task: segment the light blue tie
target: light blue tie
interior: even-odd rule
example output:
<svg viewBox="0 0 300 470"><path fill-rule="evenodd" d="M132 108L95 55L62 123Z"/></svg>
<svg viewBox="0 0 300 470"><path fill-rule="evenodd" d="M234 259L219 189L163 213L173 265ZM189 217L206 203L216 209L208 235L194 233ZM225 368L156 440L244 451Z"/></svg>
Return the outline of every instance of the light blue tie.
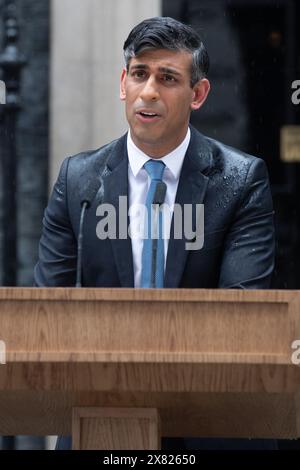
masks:
<svg viewBox="0 0 300 470"><path fill-rule="evenodd" d="M152 287L163 287L164 283L164 253L163 224L162 212L157 205L156 210L153 215L155 216L151 218L151 208L158 184L162 182L163 173L166 165L163 162L154 160L149 160L143 165L151 179L151 183L147 195L146 202L147 218L148 222L143 245L142 258L142 263L141 286L145 288ZM153 231L152 222L158 227L158 233L153 235L157 240L152 239L151 235Z"/></svg>

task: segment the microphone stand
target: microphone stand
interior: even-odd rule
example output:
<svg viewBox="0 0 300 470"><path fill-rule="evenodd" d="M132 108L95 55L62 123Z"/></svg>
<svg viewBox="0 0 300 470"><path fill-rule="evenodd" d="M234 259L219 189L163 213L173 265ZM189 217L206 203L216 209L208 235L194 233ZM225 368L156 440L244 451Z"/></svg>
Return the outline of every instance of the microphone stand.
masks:
<svg viewBox="0 0 300 470"><path fill-rule="evenodd" d="M158 238L159 234L158 233L157 228L159 224L159 213L161 204L163 204L165 197L167 187L163 181L157 184L155 193L153 198L152 205L154 215L151 226L153 228L153 232L151 235L153 234L152 243L152 247L151 270L151 281L150 283L152 289L156 287L155 277L157 261L158 242ZM152 212L151 218L153 214ZM161 223L163 222L161 219Z"/></svg>
<svg viewBox="0 0 300 470"><path fill-rule="evenodd" d="M80 204L81 206L80 220L79 225L77 247L77 259L76 276L76 280L75 287L78 288L82 287L82 262L83 240L83 230L85 214L87 209L91 206L94 199L100 187L100 183L96 181L92 184L90 184L88 189L84 190L82 195Z"/></svg>
<svg viewBox="0 0 300 470"><path fill-rule="evenodd" d="M76 278L76 282L75 287L78 288L82 287L82 268L81 270L82 262L82 256L83 234L83 230L84 220L86 209L88 209L90 205L89 201L86 200L82 202L79 229L77 247L77 259Z"/></svg>

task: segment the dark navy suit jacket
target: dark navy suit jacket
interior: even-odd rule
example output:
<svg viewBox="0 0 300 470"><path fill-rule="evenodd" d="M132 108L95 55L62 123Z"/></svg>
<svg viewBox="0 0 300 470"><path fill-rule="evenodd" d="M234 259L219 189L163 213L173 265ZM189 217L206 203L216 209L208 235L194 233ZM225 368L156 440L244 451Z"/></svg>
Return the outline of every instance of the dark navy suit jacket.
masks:
<svg viewBox="0 0 300 470"><path fill-rule="evenodd" d="M183 164L176 197L176 204L204 204L204 245L202 249L188 252L185 248L186 239L174 239L172 226L167 256L165 278L165 287L206 288L234 288L257 289L269 287L274 263L274 242L273 211L267 171L264 161L236 150L204 136L191 127L191 139ZM64 160L43 220L43 230L39 250L39 261L35 268L35 286L74 286L76 277L77 243L81 205L81 201L91 189L96 195L86 214L84 226L83 259L82 267L83 287L134 287L134 280L131 238L99 240L96 233L96 226L100 219L95 213L99 203L109 203L115 206L118 212L118 196L128 196L128 163L126 135L95 151L84 152ZM196 218L194 213L194 228Z"/></svg>

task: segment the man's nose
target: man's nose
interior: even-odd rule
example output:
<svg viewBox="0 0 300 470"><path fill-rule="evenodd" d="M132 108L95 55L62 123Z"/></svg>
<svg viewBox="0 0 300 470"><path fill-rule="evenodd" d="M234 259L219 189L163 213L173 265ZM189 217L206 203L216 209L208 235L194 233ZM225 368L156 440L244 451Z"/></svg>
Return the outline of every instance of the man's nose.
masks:
<svg viewBox="0 0 300 470"><path fill-rule="evenodd" d="M150 76L146 82L145 82L140 94L141 99L145 101L156 101L159 97L158 85L155 79L155 77Z"/></svg>

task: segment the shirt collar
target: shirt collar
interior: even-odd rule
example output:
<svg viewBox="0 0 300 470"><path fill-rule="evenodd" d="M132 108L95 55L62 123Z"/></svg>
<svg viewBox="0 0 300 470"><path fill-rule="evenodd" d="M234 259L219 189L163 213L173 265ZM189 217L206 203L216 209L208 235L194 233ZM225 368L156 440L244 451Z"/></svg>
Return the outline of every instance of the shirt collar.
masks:
<svg viewBox="0 0 300 470"><path fill-rule="evenodd" d="M190 141L191 133L189 127L187 133L181 144L171 152L160 159L162 161L165 163L166 167L170 172L175 179L179 179L179 177L183 162L185 154L187 150ZM129 165L135 178L139 172L143 167L143 165L151 158L147 155L135 145L131 137L130 129L127 136L127 146Z"/></svg>

